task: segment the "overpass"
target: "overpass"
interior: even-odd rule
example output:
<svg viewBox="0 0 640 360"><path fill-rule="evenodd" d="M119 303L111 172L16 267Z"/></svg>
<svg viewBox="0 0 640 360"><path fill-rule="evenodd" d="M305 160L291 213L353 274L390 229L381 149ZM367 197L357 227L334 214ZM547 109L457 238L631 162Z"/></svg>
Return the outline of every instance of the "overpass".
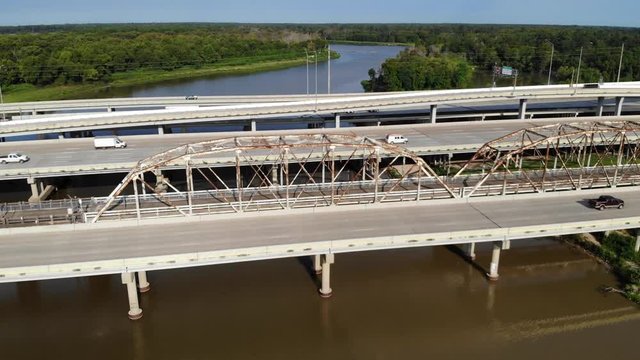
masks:
<svg viewBox="0 0 640 360"><path fill-rule="evenodd" d="M133 127L157 127L159 133L164 133L164 126L206 123L226 123L230 122L249 123L251 131L257 129L257 122L266 119L282 118L288 116L305 116L321 114L333 114L336 129L342 126L340 114L347 112L366 111L376 111L384 109L402 109L420 107L430 107L430 123L436 123L438 106L449 104L463 104L502 101L514 101L519 103L518 119L525 119L528 101L539 100L597 99L598 103L594 112L598 115L603 115L606 98L612 98L616 100L614 115L621 115L625 97L640 97L640 83L607 83L593 87L588 84L496 88L365 94L356 95L350 94L300 99L296 97L284 99L297 99L293 101L249 103L255 98L249 98L246 103L214 106L116 112L73 114L18 120L13 120L0 123L0 135L13 136L32 134L60 133L70 131L85 131ZM120 101L126 103L137 104L138 100Z"/></svg>
<svg viewBox="0 0 640 360"><path fill-rule="evenodd" d="M83 215L87 221L47 226L5 228L0 233L0 282L10 282L121 273L128 290L131 319L142 317L136 286L143 290L148 289L147 271L299 256L314 256L316 272L322 273L321 296L331 296L330 267L339 253L422 246L464 245L468 256L473 259L475 243L493 242L492 258L487 270L489 279L497 279L501 250L509 248L511 240L640 227L640 194L634 186L640 181L638 135L640 124L630 121L547 125L516 131L486 143L452 177L441 175L415 154L403 148L366 137L318 134L303 137L269 136L218 139L180 146L139 161L96 212ZM187 171L186 192L176 188L158 176L155 186L148 184L143 175L165 164L173 164ZM196 204L193 176L200 173L216 191L206 194L229 207L227 213L211 213ZM200 156L233 154L235 174L227 181L214 170L192 166ZM588 207L585 200L602 194L603 189L624 199L628 205L619 210L597 211ZM361 161L345 178L346 161L337 162L335 154L341 152ZM156 198L169 212L160 212L160 208L143 208L140 200L149 195ZM132 186L134 209L116 209L127 202L121 191ZM320 165L308 166L309 154L320 153ZM270 201L280 211L260 211L265 201ZM180 205L172 195L185 196L186 205ZM390 160L383 164L380 153L388 153ZM148 189L150 194L139 195L139 188ZM297 168L290 166L289 159L297 159ZM509 186L515 184L517 190L507 193ZM437 189L445 197L433 197ZM310 198L316 202L311 205L304 201ZM113 217L118 211L126 215Z"/></svg>

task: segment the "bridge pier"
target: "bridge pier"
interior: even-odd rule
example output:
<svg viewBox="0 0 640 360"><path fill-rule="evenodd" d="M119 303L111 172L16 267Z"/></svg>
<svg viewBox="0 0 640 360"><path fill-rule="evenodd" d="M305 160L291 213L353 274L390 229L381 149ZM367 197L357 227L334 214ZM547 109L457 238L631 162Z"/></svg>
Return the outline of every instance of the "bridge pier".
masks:
<svg viewBox="0 0 640 360"><path fill-rule="evenodd" d="M257 124L256 120L252 120L254 119L250 120L250 131L252 132L256 132L257 130Z"/></svg>
<svg viewBox="0 0 640 360"><path fill-rule="evenodd" d="M341 126L341 119L339 114L335 114L335 128L340 128Z"/></svg>
<svg viewBox="0 0 640 360"><path fill-rule="evenodd" d="M321 297L326 298L331 297L332 293L332 290L330 286L330 265L334 263L335 259L334 258L334 254L328 253L330 254L325 254L321 255L321 287L319 290Z"/></svg>
<svg viewBox="0 0 640 360"><path fill-rule="evenodd" d="M32 203L37 203L48 198L55 189L55 185L45 185L44 181L36 179L38 178L28 177L27 181L31 188L32 194L28 201Z"/></svg>
<svg viewBox="0 0 640 360"><path fill-rule="evenodd" d="M322 266L321 259L321 255L315 255L314 258L314 270L316 274L321 274L322 272Z"/></svg>
<svg viewBox="0 0 640 360"><path fill-rule="evenodd" d="M519 112L518 119L523 120L526 118L527 100L528 99L520 99L519 106Z"/></svg>
<svg viewBox="0 0 640 360"><path fill-rule="evenodd" d="M137 289L136 288L136 279L134 273L125 272L121 274L122 284L125 284L127 287L127 291L130 310L129 308L128 315L129 319L134 320L140 319L143 315L142 310L139 305Z"/></svg>
<svg viewBox="0 0 640 360"><path fill-rule="evenodd" d="M491 260L489 273L487 273L488 279L494 281L498 280L499 276L498 271L500 255L501 250L503 245L501 241L494 241L493 244L492 256Z"/></svg>
<svg viewBox="0 0 640 360"><path fill-rule="evenodd" d="M467 258L471 260L475 260L476 256L475 251L475 243L468 243L467 245L466 254Z"/></svg>
<svg viewBox="0 0 640 360"><path fill-rule="evenodd" d="M162 125L158 125L157 127L158 135L164 135L164 126Z"/></svg>
<svg viewBox="0 0 640 360"><path fill-rule="evenodd" d="M635 247L634 245L635 252L640 252L640 229L636 230L636 236Z"/></svg>
<svg viewBox="0 0 640 360"><path fill-rule="evenodd" d="M604 108L604 104L605 98L603 97L598 97L598 104L596 108L596 113L595 115L599 117L603 116Z"/></svg>
<svg viewBox="0 0 640 360"><path fill-rule="evenodd" d="M621 116L623 104L624 102L624 97L616 97L615 112L615 116Z"/></svg>
<svg viewBox="0 0 640 360"><path fill-rule="evenodd" d="M437 113L437 104L432 104L430 107L430 122L431 124L435 124L436 123Z"/></svg>
<svg viewBox="0 0 640 360"><path fill-rule="evenodd" d="M141 272L137 272L138 280L138 288L141 293L149 292L150 288L150 284L147 279L146 271L139 271Z"/></svg>
<svg viewBox="0 0 640 360"><path fill-rule="evenodd" d="M168 188L166 182L168 182L168 178L167 180L163 175L161 170L157 169L153 172L156 177L156 181L155 190L158 193L166 193Z"/></svg>

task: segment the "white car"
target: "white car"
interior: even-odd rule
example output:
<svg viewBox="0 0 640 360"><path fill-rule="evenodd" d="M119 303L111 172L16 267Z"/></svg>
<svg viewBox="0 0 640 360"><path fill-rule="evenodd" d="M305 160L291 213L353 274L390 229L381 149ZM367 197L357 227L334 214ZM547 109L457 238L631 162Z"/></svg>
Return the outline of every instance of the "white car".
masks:
<svg viewBox="0 0 640 360"><path fill-rule="evenodd" d="M388 134L385 139L387 143L392 144L406 144L408 143L408 139L405 137L401 135L393 134Z"/></svg>
<svg viewBox="0 0 640 360"><path fill-rule="evenodd" d="M9 163L23 163L29 160L28 156L17 153L11 153L7 155L0 155L0 163L4 164Z"/></svg>

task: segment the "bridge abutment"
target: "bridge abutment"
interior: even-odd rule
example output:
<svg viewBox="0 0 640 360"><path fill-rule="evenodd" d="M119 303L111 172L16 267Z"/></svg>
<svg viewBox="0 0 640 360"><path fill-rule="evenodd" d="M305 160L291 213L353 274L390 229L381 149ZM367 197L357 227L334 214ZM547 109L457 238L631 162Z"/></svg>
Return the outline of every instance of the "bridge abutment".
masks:
<svg viewBox="0 0 640 360"><path fill-rule="evenodd" d="M330 286L330 267L335 261L334 254L328 253L330 254L325 254L321 255L321 288L318 290L322 298L327 298L332 296L332 290Z"/></svg>
<svg viewBox="0 0 640 360"><path fill-rule="evenodd" d="M133 273L126 272L121 274L122 284L127 285L127 291L130 310L129 308L128 315L129 319L134 320L140 319L143 315L142 310L139 305L135 274Z"/></svg>

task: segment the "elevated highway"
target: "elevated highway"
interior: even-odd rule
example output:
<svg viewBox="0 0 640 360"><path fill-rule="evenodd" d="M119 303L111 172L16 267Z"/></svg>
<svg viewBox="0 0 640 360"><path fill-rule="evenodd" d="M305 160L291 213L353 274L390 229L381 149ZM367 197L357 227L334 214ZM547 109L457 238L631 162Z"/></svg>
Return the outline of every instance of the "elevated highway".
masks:
<svg viewBox="0 0 640 360"><path fill-rule="evenodd" d="M128 144L127 149L101 150L94 150L92 138L50 140L0 143L0 153L19 151L27 154L32 158L28 163L0 165L0 179L4 180L97 174L127 172L141 159L183 144L207 140L247 135L246 132L234 133L221 133L167 134L161 136L140 136L122 137ZM560 123L592 122L604 119L600 117L587 118L512 120L507 121L409 125L384 127L370 127L335 129L323 129L323 133L336 134L350 134L375 138L382 140L387 133L400 133L410 140L405 147L419 155L446 155L460 153L473 153L485 143L506 134L523 128ZM298 135L316 132L312 130L289 130L277 132L281 135ZM624 119L631 121L640 121L640 116L626 116L622 118L608 116L605 120L614 121ZM257 132L256 134L274 134L271 132Z"/></svg>
<svg viewBox="0 0 640 360"><path fill-rule="evenodd" d="M335 126L340 127L340 114L345 112L360 111L371 111L413 108L422 106L430 108L430 122L436 122L438 105L461 104L503 101L519 102L519 111L518 118L522 119L526 117L528 101L539 100L547 101L585 99L598 100L596 114L602 114L606 98L616 98L614 114L620 115L625 97L640 97L640 87L639 83L607 83L594 88L583 84L574 86L564 85L452 90L365 94L357 96L350 94L281 102L244 103L240 104L203 107L97 113L69 114L49 117L7 121L0 123L0 134L6 136L53 133L133 127L157 126L160 133L163 126L184 124L213 123L240 121L244 123L249 122L251 129L255 129L259 120L290 116L299 116L323 114L335 114ZM128 100L135 105L135 100Z"/></svg>

